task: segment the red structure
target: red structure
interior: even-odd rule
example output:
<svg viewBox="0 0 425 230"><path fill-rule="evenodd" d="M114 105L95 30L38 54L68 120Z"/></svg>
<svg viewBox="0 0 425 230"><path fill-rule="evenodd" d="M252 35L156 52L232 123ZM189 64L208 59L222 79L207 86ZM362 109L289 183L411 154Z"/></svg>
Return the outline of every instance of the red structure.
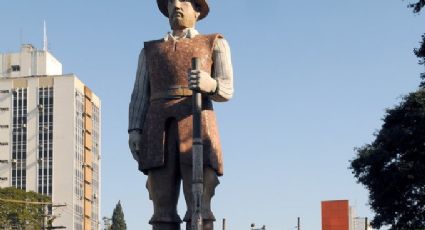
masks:
<svg viewBox="0 0 425 230"><path fill-rule="evenodd" d="M321 205L322 211L322 230L349 230L349 201L347 200L338 200L334 201L322 201Z"/></svg>

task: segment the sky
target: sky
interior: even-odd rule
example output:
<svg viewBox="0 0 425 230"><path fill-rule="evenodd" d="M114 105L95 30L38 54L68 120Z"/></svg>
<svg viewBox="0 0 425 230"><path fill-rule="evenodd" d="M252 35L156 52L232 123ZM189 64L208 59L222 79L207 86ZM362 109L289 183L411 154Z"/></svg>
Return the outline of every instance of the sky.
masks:
<svg viewBox="0 0 425 230"><path fill-rule="evenodd" d="M227 218L227 228L233 230L250 229L251 223L273 230L292 230L300 216L302 230L321 230L321 200L348 199L359 217L372 217L373 213L368 205L368 192L354 179L348 164L355 156L354 148L370 143L381 126L385 110L399 103L403 95L415 90L419 84L419 74L424 71L413 54L413 48L418 47L421 34L425 32L423 25L424 15L413 14L406 6L410 1L392 0L320 0L295 1L275 0L260 1L242 0L222 1L210 0L210 15L196 26L203 34L221 32L230 44L234 71L235 93L233 100L226 103L215 104L224 156L225 170L213 201L213 210L217 219L216 228L221 229L221 218ZM0 27L0 53L17 52L22 43L30 43L41 49L43 38L43 20L46 20L50 51L63 65L64 73L74 73L102 99L102 174L101 215L110 217L117 202L121 200L128 229L150 229L148 222L152 214L152 205L145 187L146 177L139 172L128 148L128 106L135 76L138 56L144 41L162 38L169 29L168 21L159 11L154 0L99 1L67 0L15 0L1 2ZM184 216L185 208L181 197L179 208L180 215Z"/></svg>

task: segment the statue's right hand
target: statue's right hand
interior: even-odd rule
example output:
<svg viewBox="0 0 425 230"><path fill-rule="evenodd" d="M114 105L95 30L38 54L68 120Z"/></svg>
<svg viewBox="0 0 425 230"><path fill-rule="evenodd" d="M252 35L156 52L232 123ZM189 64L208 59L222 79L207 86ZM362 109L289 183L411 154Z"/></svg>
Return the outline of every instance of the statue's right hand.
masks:
<svg viewBox="0 0 425 230"><path fill-rule="evenodd" d="M137 161L139 161L139 153L141 150L141 140L142 140L140 132L136 130L129 132L129 147L134 159Z"/></svg>

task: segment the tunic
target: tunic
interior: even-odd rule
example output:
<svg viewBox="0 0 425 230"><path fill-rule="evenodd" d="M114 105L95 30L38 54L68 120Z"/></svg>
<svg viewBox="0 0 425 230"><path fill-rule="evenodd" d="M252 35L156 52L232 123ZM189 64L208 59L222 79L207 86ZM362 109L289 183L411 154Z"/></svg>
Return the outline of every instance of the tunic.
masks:
<svg viewBox="0 0 425 230"><path fill-rule="evenodd" d="M150 100L142 130L142 149L139 155L139 168L142 172L147 173L149 169L160 167L164 165L164 139L167 123L174 119L178 125L178 134L180 158L180 163L187 164L192 164L192 105L191 90L188 89L188 72L191 68L191 61L192 57L200 57L202 70L212 75L213 65L213 49L217 40L222 36L218 34L211 35L199 35L191 39L171 40L158 40L145 43L146 69L149 79ZM213 110L211 99L209 95L204 95L203 100L202 120L204 159L204 164L216 170L218 175L223 175L223 165L221 148L215 114Z"/></svg>

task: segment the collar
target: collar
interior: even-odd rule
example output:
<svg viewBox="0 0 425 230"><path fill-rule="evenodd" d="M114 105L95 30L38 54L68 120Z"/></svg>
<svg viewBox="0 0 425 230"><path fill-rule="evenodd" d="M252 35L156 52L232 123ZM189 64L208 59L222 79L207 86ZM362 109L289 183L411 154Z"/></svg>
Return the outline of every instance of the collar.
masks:
<svg viewBox="0 0 425 230"><path fill-rule="evenodd" d="M187 28L182 31L186 34L182 38L193 38L198 35L200 34L196 29L192 28ZM172 32L169 32L165 35L164 40L164 41L173 40L177 40L181 38L178 38L177 38L172 35Z"/></svg>

